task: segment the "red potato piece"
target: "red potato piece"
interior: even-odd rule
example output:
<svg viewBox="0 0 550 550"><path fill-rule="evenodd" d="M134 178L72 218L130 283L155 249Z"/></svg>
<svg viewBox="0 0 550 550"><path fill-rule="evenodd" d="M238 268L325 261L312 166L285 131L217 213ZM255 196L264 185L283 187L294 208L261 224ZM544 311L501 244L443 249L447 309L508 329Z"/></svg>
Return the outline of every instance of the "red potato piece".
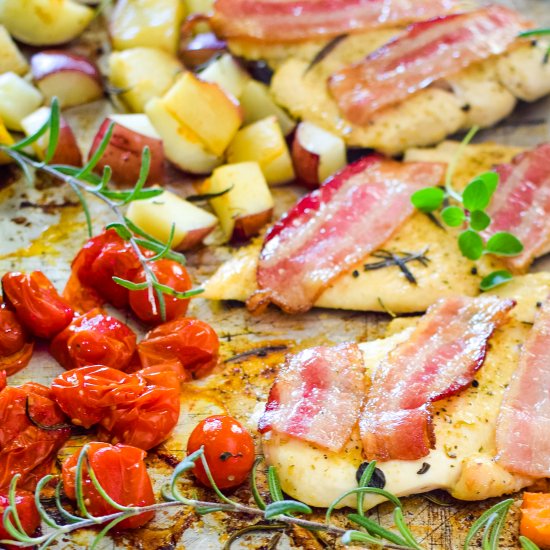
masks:
<svg viewBox="0 0 550 550"><path fill-rule="evenodd" d="M95 63L86 57L61 50L47 50L36 54L31 59L31 69L32 75L38 87L49 101L56 96L62 108L74 106L90 102L101 98L103 94L103 86L101 74Z"/></svg>
<svg viewBox="0 0 550 550"><path fill-rule="evenodd" d="M221 40L213 33L201 33L194 37L185 45L180 53L182 59L186 67L195 68L200 66L206 63L216 55L227 51L227 46L225 41Z"/></svg>
<svg viewBox="0 0 550 550"><path fill-rule="evenodd" d="M149 147L151 155L150 168L146 184L162 183L164 179L164 150L162 141L150 123L146 115L142 114L132 114L128 115L112 115L104 121L95 137L90 150L89 157L93 155L99 146L110 125L114 124L111 138L103 155L95 169L98 173L102 172L104 167L108 165L112 170L112 180L122 186L133 186L138 180L142 163L142 156L145 146Z"/></svg>

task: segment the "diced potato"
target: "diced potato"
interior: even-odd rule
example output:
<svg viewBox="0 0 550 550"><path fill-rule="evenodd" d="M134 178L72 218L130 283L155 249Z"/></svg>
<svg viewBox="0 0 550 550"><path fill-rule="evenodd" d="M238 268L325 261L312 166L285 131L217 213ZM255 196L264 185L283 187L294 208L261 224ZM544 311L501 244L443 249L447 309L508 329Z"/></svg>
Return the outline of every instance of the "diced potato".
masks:
<svg viewBox="0 0 550 550"><path fill-rule="evenodd" d="M163 99L154 97L146 106L145 111L163 141L165 156L176 166L185 171L196 174L209 174L217 166L221 165L222 159L209 151L199 137L180 121L172 110L167 107Z"/></svg>
<svg viewBox="0 0 550 550"><path fill-rule="evenodd" d="M73 0L0 0L0 20L12 36L23 43L35 46L43 46L63 44L79 36L93 19L94 15L94 10Z"/></svg>
<svg viewBox="0 0 550 550"><path fill-rule="evenodd" d="M5 145L12 145L14 142L13 138L9 132L1 119L0 120L0 144ZM0 153L0 165L9 163L13 162L11 158L7 155L3 153Z"/></svg>
<svg viewBox="0 0 550 550"><path fill-rule="evenodd" d="M132 202L127 213L128 218L140 228L162 242L167 243L174 225L174 238L171 247L177 250L186 250L201 242L214 228L219 223L215 216L185 200L166 189L162 194L154 198Z"/></svg>
<svg viewBox="0 0 550 550"><path fill-rule="evenodd" d="M246 85L251 79L250 75L243 69L231 55L227 53L212 62L202 71L199 74L200 79L209 82L218 84L226 92L231 94L238 99L242 93Z"/></svg>
<svg viewBox="0 0 550 550"><path fill-rule="evenodd" d="M147 47L158 48L174 55L178 52L180 27L185 15L184 3L180 0L119 0L113 12L110 24L110 31L114 48L120 50L138 47Z"/></svg>
<svg viewBox="0 0 550 550"><path fill-rule="evenodd" d="M213 198L210 202L220 221L221 227L228 240L241 241L257 234L264 225L270 221L274 205L273 198L260 168L256 162L245 162L241 163L226 165L216 169L205 186L207 193L219 193L223 191L228 191L219 197Z"/></svg>
<svg viewBox="0 0 550 550"><path fill-rule="evenodd" d="M240 103L243 110L245 124L249 124L270 116L275 116L277 119L285 136L289 135L295 128L296 122L281 108L275 103L266 85L251 79L245 86L239 98Z"/></svg>
<svg viewBox="0 0 550 550"><path fill-rule="evenodd" d="M28 63L12 39L10 35L4 26L0 25L0 74L11 71L19 75L24 75L28 70Z"/></svg>
<svg viewBox="0 0 550 550"><path fill-rule="evenodd" d="M133 48L118 52L113 52L109 58L110 81L113 86L125 91L119 96L133 112L144 112L145 106L151 98L162 96L174 82L178 74L185 69L176 57L161 50L153 48Z"/></svg>
<svg viewBox="0 0 550 550"><path fill-rule="evenodd" d="M216 84L202 81L191 73L187 72L178 78L176 82L162 98L165 105L179 121L193 131L216 156L222 155L236 133L242 122L242 113L237 103L231 98Z"/></svg>
<svg viewBox="0 0 550 550"><path fill-rule="evenodd" d="M227 158L230 163L237 163L247 161L253 161L258 162L269 185L278 185L286 183L294 179L294 170L286 142L276 118L272 116L254 123L240 130L231 143L227 151Z"/></svg>
<svg viewBox="0 0 550 550"><path fill-rule="evenodd" d="M42 95L38 90L21 77L12 72L8 72L0 75L0 116L3 120L7 128L14 130L22 130L21 120L37 109L42 104Z"/></svg>

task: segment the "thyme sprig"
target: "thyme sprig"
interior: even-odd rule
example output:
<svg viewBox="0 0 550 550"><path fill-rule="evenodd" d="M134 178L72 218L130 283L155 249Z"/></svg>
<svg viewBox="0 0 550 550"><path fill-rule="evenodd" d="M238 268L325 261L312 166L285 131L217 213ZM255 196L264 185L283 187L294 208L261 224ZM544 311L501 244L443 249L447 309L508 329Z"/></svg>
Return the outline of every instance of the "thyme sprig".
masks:
<svg viewBox="0 0 550 550"><path fill-rule="evenodd" d="M9 506L5 509L2 520L5 528L13 540L0 540L0 545L9 544L16 547L38 546L40 550L44 550L60 538L82 529L91 528L100 528L88 548L95 550L111 529L127 518L147 512L182 507L192 509L201 516L219 511L256 517L259 521L236 533L227 541L225 548L229 549L233 541L250 532L257 531L278 533L288 527L297 526L313 532L324 532L338 537L343 544L362 543L372 547L400 550L424 550L404 521L401 501L392 493L370 485L376 468L376 462L371 462L362 474L357 488L347 492L334 501L327 512L325 523L302 518L312 512L311 508L302 502L285 499L276 471L272 466L268 470L268 483L271 503L266 503L260 494L257 484L257 470L262 458L257 459L251 474L251 487L256 507L243 504L224 495L214 481L202 448L183 459L176 467L168 483L162 490L163 501L147 506L124 506L114 501L100 484L88 458L88 444L82 448L75 470L75 488L77 515L65 509L62 503L62 482L58 476L48 475L40 480L35 491L35 503L42 521L48 528L44 534L30 537L24 530L17 511L16 498L17 485L20 475L14 476L9 488ZM478 533L483 530L483 550L497 550L500 535L513 500L509 499L494 506L482 514L472 527L466 539L464 548L468 549ZM193 469L200 459L218 501L204 501L197 498L189 498L180 491L180 480L183 474ZM393 517L397 532L387 529L365 515L362 502L364 494L374 494L384 497L395 505ZM116 511L108 515L94 516L88 511L84 495L84 471L99 494ZM331 512L347 497L354 494L358 497L357 513L348 514L347 519L357 525L359 529L345 529L331 523ZM63 517L62 523L44 508L41 497L46 486L55 482L56 517ZM538 550L537 546L525 537L519 537L524 550Z"/></svg>
<svg viewBox="0 0 550 550"><path fill-rule="evenodd" d="M148 290L153 315L159 313L162 320L166 319L165 294L181 299L187 299L201 293L203 289L197 289L186 292L179 292L159 281L152 268L152 262L165 258L185 264L185 256L171 250L176 227L172 226L170 236L167 242L163 243L134 224L124 215L124 208L131 202L155 197L163 193L162 189L144 189L150 169L150 151L148 147L143 147L139 179L131 190L114 190L110 186L112 172L110 166L105 166L100 177L93 171L101 159L110 141L113 131L113 123L109 126L96 150L89 160L82 168L66 165L50 164L59 143L60 123L61 114L58 100L53 97L49 119L35 133L11 145L0 144L0 151L8 155L20 166L29 182L33 182L33 170L43 172L69 185L77 196L83 208L89 235L93 234L92 218L89 204L86 196L90 195L103 202L114 215L115 221L107 225L108 229L114 229L122 239L128 242L136 255L145 275L143 284L115 277L113 281L130 290ZM38 141L43 136L48 136L48 144L42 161L27 153L26 149ZM154 252L154 255L144 254L143 249Z"/></svg>
<svg viewBox="0 0 550 550"><path fill-rule="evenodd" d="M492 219L486 211L499 184L499 175L495 172L484 172L468 183L463 192L459 193L453 186L453 179L456 167L466 148L480 128L474 126L461 143L447 170L445 187L428 187L415 192L410 199L412 203L419 211L429 214L441 209L441 218L448 227L466 226L458 236L458 246L463 256L474 261L487 254L510 257L519 255L523 250L523 245L518 238L509 232L501 231L497 232L487 239L482 233L490 227ZM486 276L480 283L481 290L485 291L510 281L513 276L508 270L497 270ZM449 199L454 200L456 204L445 205Z"/></svg>

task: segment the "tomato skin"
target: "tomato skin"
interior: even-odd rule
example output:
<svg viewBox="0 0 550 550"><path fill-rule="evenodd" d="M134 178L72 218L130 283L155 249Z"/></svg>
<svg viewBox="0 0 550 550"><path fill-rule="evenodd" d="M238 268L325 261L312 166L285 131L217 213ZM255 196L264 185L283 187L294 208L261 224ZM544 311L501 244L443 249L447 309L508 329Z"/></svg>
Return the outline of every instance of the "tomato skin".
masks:
<svg viewBox="0 0 550 550"><path fill-rule="evenodd" d="M69 325L52 340L50 347L50 352L57 361L67 370L85 366L102 365L124 371L128 366L136 349L136 335L129 327L115 318L97 308L81 316L75 317Z"/></svg>
<svg viewBox="0 0 550 550"><path fill-rule="evenodd" d="M93 442L88 445L88 460L99 482L109 496L119 504L131 506L147 506L155 503L152 484L143 460L147 456L145 452L132 446L122 445L111 445L107 443ZM115 508L111 507L101 496L94 487L84 466L83 477L83 495L90 513L95 516L102 516L117 512ZM75 500L75 474L77 462L81 449L64 461L62 468L62 475L64 490L68 498ZM117 525L115 531L139 528L154 517L154 512L150 511L126 519Z"/></svg>
<svg viewBox="0 0 550 550"><path fill-rule="evenodd" d="M88 366L67 371L53 380L51 388L54 397L58 405L70 418L72 423L88 428L102 420L110 408L122 403L132 403L142 394L146 386L146 381L141 377L125 373L113 368L102 366Z"/></svg>
<svg viewBox="0 0 550 550"><path fill-rule="evenodd" d="M144 450L148 450L158 445L167 439L179 420L180 408L180 394L179 390L181 374L169 365L165 367L154 367L139 371L135 374L147 380L147 385L143 393L134 401L130 403L122 403L109 410L101 422L101 426L108 432L109 439L113 442L119 442L137 447Z"/></svg>
<svg viewBox="0 0 550 550"><path fill-rule="evenodd" d="M0 393L0 488L7 487L15 474L20 473L23 479L19 486L26 489L33 490L39 478L50 472L52 463L58 451L70 435L70 428L64 428L53 430L44 430L31 423L26 413L26 405L28 400L30 414L35 421L45 426L54 426L65 423L65 417L53 400L49 388L35 383L28 383L18 387L5 387Z"/></svg>
<svg viewBox="0 0 550 550"><path fill-rule="evenodd" d="M36 271L29 274L14 272L6 273L2 278L2 285L4 300L9 308L14 310L18 320L28 331L36 337L50 339L65 328L73 318L74 312L67 302L60 296L54 286L42 272Z"/></svg>
<svg viewBox="0 0 550 550"><path fill-rule="evenodd" d="M8 356L20 351L27 341L27 336L21 324L17 319L14 313L8 309L3 303L0 307L0 356Z"/></svg>
<svg viewBox="0 0 550 550"><path fill-rule="evenodd" d="M219 351L219 339L213 328L205 322L190 318L182 318L162 324L150 331L138 346L138 352L142 363L144 367L160 364L164 362L176 360L180 362L184 368L188 379L202 377L209 373L217 364Z"/></svg>
<svg viewBox="0 0 550 550"><path fill-rule="evenodd" d="M172 260L161 259L155 262L151 263L151 269L161 284L168 286L179 292L184 292L192 289L192 281L186 269L178 263ZM152 305L149 300L149 290L140 290L138 291L130 291L130 296L129 300L131 309L140 320L146 323L158 323L162 321L158 304L158 300L155 296L156 309L156 313L153 312ZM164 294L166 309L166 321L170 321L186 315L189 303L189 299L179 299L170 295ZM137 283L141 283L145 281L145 275L143 270L140 270L133 280Z"/></svg>
<svg viewBox="0 0 550 550"><path fill-rule="evenodd" d="M111 279L115 276L132 281L141 267L137 254L129 243L125 241L113 230L109 229L87 241L73 261L72 269L82 284L93 289L103 298L117 308L122 308L128 306L129 291Z"/></svg>
<svg viewBox="0 0 550 550"><path fill-rule="evenodd" d="M0 370L5 371L6 375L10 376L26 367L30 361L34 350L34 342L32 342L24 329L17 319L16 315L2 304L0 307Z"/></svg>
<svg viewBox="0 0 550 550"><path fill-rule="evenodd" d="M39 514L34 501L34 494L28 491L22 490L16 490L15 499L17 511L20 520L24 531L30 536L37 530L41 523ZM8 491L2 490L0 493L0 517L3 517L3 513L10 505ZM0 521L0 539L11 540L11 536ZM8 545L6 548L19 548L16 546Z"/></svg>
<svg viewBox="0 0 550 550"><path fill-rule="evenodd" d="M254 464L255 456L254 442L251 436L238 421L228 415L215 415L205 419L197 425L191 434L188 442L187 453L191 454L204 446L204 456L208 464L215 482L220 489L228 489L236 487L245 481L248 477ZM193 470L195 476L204 486L211 486L201 461L199 458Z"/></svg>

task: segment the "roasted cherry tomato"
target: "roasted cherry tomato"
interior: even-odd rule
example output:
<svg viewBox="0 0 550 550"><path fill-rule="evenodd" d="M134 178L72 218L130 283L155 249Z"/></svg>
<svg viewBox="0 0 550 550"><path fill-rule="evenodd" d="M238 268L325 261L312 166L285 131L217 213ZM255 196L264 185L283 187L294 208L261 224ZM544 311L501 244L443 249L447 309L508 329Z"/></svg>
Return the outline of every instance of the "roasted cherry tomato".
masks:
<svg viewBox="0 0 550 550"><path fill-rule="evenodd" d="M30 363L35 343L31 340L13 312L9 310L2 304L0 307L0 370L4 370L8 376L12 375L21 370Z"/></svg>
<svg viewBox="0 0 550 550"><path fill-rule="evenodd" d="M146 387L146 380L142 377L124 373L116 369L102 366L89 366L75 369L65 372L53 380L51 387L53 396L60 407L69 417L72 423L88 428L102 420L108 411L122 403L133 403L142 394Z"/></svg>
<svg viewBox="0 0 550 550"><path fill-rule="evenodd" d="M7 487L15 474L20 473L23 478L19 486L28 489L33 489L38 479L49 472L58 451L70 435L70 429L66 423L66 418L53 400L48 388L35 383L28 383L18 387L5 387L0 393L0 488Z"/></svg>
<svg viewBox="0 0 550 550"><path fill-rule="evenodd" d="M30 536L37 530L41 523L39 514L35 504L34 494L30 492L22 490L17 490L15 497L17 512L23 528L26 534ZM0 490L0 517L3 517L4 511L10 506L9 496L7 490ZM12 537L0 521L0 540L11 540ZM21 547L9 545L5 548L15 549Z"/></svg>
<svg viewBox="0 0 550 550"><path fill-rule="evenodd" d="M180 374L169 365L165 367L160 366L138 371L136 375L144 378L147 382L147 386L142 394L134 401L130 403L121 403L109 410L101 422L101 426L108 432L107 437L113 442L119 442L134 446L144 450L148 450L158 445L168 438L178 421L180 412Z"/></svg>
<svg viewBox="0 0 550 550"><path fill-rule="evenodd" d="M161 284L168 286L179 292L186 292L192 288L192 282L186 269L176 261L162 259L151 264L151 269ZM132 310L139 319L147 323L158 323L162 320L159 308L158 300L155 296L156 312L154 312L150 299L148 290L142 290L138 291L130 291L130 306ZM170 321L185 315L187 311L189 299L179 299L168 294L164 294L166 309L166 320ZM145 281L145 275L142 269L134 279L134 282L141 283Z"/></svg>
<svg viewBox="0 0 550 550"><path fill-rule="evenodd" d="M2 284L4 300L8 307L14 310L19 321L32 335L42 338L51 338L63 330L70 322L74 315L74 311L69 305L58 293L54 286L42 272L36 271L29 274L14 272L5 274L2 279Z"/></svg>
<svg viewBox="0 0 550 550"><path fill-rule="evenodd" d="M119 504L130 506L147 506L155 503L152 485L144 461L146 454L143 450L130 446L94 442L87 445L87 453L88 461L100 484L111 498ZM88 509L92 515L99 516L108 515L117 511L105 501L97 491L88 475L86 467L84 467L83 476L83 495ZM64 461L62 469L62 475L64 490L68 498L75 500L75 475L77 463L81 449ZM138 528L145 524L154 516L154 512L146 512L124 520L116 526L115 531Z"/></svg>
<svg viewBox="0 0 550 550"><path fill-rule="evenodd" d="M89 365L102 365L124 371L128 366L136 349L136 335L128 326L99 309L94 309L86 314L75 318L62 332L55 337L50 346L50 352L59 363L67 370Z"/></svg>
<svg viewBox="0 0 550 550"><path fill-rule="evenodd" d="M108 230L88 240L74 260L72 266L74 272L83 285L95 290L102 297L116 307L120 308L128 305L129 291L111 279L115 276L128 280L133 280L141 267L139 260L134 250L129 243L125 241L113 230Z"/></svg>
<svg viewBox="0 0 550 550"><path fill-rule="evenodd" d="M187 447L188 455L204 446L204 455L215 482L220 489L234 488L244 482L250 474L255 458L254 442L251 436L238 421L228 415L215 415L207 418L198 424L190 435ZM195 477L205 486L211 486L200 458L193 469Z"/></svg>
<svg viewBox="0 0 550 550"><path fill-rule="evenodd" d="M188 378L199 378L209 373L217 363L219 348L219 340L213 328L205 322L196 319L186 318L181 318L158 326L149 332L138 346L140 359L144 367L161 364L167 361L178 360L188 374Z"/></svg>

